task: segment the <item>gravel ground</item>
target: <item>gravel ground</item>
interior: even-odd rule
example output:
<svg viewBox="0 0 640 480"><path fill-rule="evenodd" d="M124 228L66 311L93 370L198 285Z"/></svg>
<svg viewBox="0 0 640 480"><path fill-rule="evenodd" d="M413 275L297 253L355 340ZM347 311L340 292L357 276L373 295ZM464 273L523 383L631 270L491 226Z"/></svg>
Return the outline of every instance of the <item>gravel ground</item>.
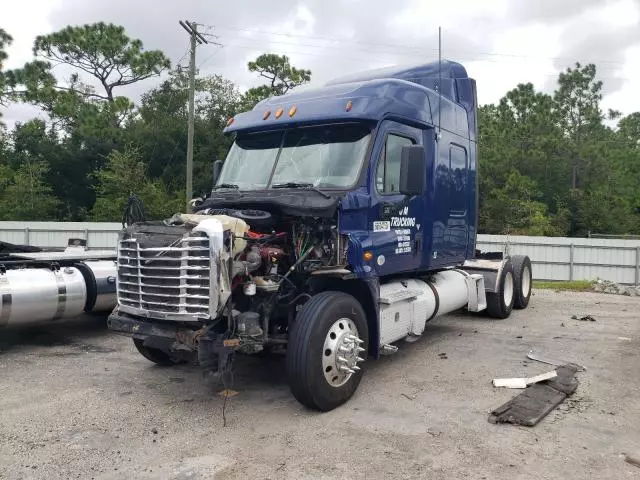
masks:
<svg viewBox="0 0 640 480"><path fill-rule="evenodd" d="M432 322L419 342L403 345L396 355L367 363L366 374L355 397L343 407L323 415L303 409L289 394L282 358L242 358L236 363L234 389L240 393L229 399L226 409L227 427L223 427L221 388L204 385L195 367L161 368L152 365L137 353L129 339L108 333L99 319L18 332L3 331L0 335L0 478L190 479L211 478L334 479L386 478L479 479L613 479L640 478L640 469L625 462L624 454L640 456L640 299L587 293L561 293L537 291L528 310L515 312L506 322L464 314L450 315ZM534 428L489 424L487 414L519 392L491 387L492 377L530 376L549 370L546 365L525 359L531 346L585 366L577 393ZM570 319L591 314L595 323Z"/></svg>

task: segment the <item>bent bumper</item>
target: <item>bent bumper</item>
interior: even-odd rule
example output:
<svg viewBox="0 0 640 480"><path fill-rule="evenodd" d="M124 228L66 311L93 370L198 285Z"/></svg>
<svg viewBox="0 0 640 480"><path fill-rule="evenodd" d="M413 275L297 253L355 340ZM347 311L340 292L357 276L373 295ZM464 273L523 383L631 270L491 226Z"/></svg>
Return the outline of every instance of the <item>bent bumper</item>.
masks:
<svg viewBox="0 0 640 480"><path fill-rule="evenodd" d="M176 324L160 322L156 322L137 318L122 313L117 309L108 317L107 324L109 329L118 333L130 336L136 339L144 340L145 345L172 351L184 350L195 352L197 349L197 339L203 329L185 328L184 324Z"/></svg>

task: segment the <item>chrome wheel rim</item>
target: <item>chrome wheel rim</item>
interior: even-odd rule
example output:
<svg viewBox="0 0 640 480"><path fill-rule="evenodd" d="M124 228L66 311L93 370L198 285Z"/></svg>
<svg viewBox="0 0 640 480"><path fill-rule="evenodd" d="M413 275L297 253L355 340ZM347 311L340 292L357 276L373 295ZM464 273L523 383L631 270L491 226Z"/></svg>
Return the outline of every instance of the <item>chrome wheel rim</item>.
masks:
<svg viewBox="0 0 640 480"><path fill-rule="evenodd" d="M514 285L513 276L512 272L508 272L505 276L503 294L504 304L508 307L511 303L513 299L514 289Z"/></svg>
<svg viewBox="0 0 640 480"><path fill-rule="evenodd" d="M322 366L325 379L330 386L337 388L343 386L360 368L357 364L365 360L360 355L366 350L361 346L364 342L358 337L359 333L354 321L348 318L339 318L329 329L325 338L322 353Z"/></svg>
<svg viewBox="0 0 640 480"><path fill-rule="evenodd" d="M529 296L531 288L531 272L528 266L525 266L523 270L522 277L522 294L525 299Z"/></svg>

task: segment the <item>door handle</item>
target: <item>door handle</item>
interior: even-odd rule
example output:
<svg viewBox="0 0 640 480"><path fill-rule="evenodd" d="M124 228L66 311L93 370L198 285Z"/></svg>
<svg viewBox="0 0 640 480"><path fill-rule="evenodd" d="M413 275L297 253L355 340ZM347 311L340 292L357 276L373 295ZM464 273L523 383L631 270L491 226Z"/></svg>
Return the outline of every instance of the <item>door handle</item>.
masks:
<svg viewBox="0 0 640 480"><path fill-rule="evenodd" d="M413 247L414 256L420 253L421 251L422 245L423 233L422 232L418 232L415 236L414 243L414 249Z"/></svg>

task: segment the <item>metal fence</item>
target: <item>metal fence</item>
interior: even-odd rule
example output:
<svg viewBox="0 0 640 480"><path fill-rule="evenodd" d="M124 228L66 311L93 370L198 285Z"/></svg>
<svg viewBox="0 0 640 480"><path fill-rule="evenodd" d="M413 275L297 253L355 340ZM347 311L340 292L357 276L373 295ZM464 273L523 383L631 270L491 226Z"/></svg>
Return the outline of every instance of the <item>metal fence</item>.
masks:
<svg viewBox="0 0 640 480"><path fill-rule="evenodd" d="M478 248L487 251L502 251L507 244L510 255L525 254L532 258L534 278L538 280L594 280L598 278L617 282L617 283L638 285L640 281L640 240L600 239L584 238L544 237L480 235L478 239Z"/></svg>
<svg viewBox="0 0 640 480"><path fill-rule="evenodd" d="M484 251L503 251L508 244L509 254L527 254L532 260L534 278L538 280L593 280L600 278L626 284L640 284L640 240L580 238L479 235L478 248ZM117 223L63 222L0 222L0 241L18 244L25 244L51 248L66 246L68 238L86 238L89 249L115 249L121 225Z"/></svg>
<svg viewBox="0 0 640 480"><path fill-rule="evenodd" d="M17 244L31 245L46 248L58 248L65 247L69 238L79 238L87 240L87 248L92 249L116 249L118 234L122 227L121 223L99 222L24 222L0 221L0 241Z"/></svg>

